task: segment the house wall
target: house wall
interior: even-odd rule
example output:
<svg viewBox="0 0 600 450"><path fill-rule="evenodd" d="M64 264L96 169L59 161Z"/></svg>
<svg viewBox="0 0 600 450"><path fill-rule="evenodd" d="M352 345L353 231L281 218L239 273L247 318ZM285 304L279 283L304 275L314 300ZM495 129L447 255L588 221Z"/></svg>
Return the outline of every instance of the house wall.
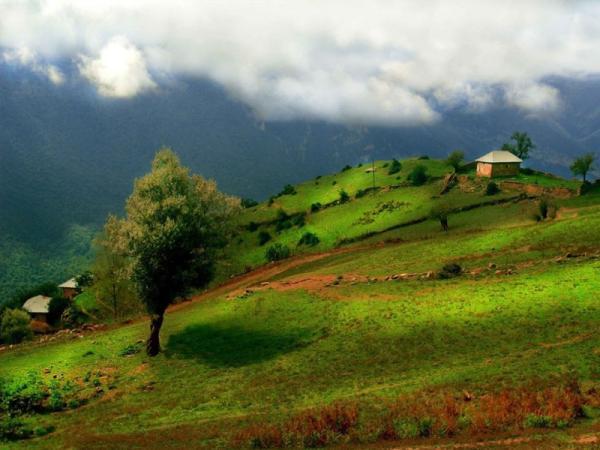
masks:
<svg viewBox="0 0 600 450"><path fill-rule="evenodd" d="M63 294L64 297L70 300L72 300L77 294L77 290L73 288L62 288Z"/></svg>
<svg viewBox="0 0 600 450"><path fill-rule="evenodd" d="M504 176L510 176L519 175L520 163L489 163L477 162L477 176L489 177Z"/></svg>

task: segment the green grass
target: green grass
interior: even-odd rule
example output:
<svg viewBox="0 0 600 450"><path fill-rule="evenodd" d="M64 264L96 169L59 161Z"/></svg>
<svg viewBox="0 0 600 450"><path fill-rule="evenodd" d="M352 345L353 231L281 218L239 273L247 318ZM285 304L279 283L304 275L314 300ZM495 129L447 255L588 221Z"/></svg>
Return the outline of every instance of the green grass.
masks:
<svg viewBox="0 0 600 450"><path fill-rule="evenodd" d="M389 227L424 216L438 199L439 184L431 183L419 188L408 187L379 192L307 216L306 225L276 234L270 225L275 241L289 244L296 253L329 251L342 239L374 231L379 233L317 260L237 286L236 291L210 296L168 313L162 330L163 354L149 359L142 352L123 357L124 349L139 348L149 329L145 320L80 337L63 337L54 342L29 344L0 352L0 377L18 377L34 370L47 378L76 379L90 372L110 375L110 381L100 381L104 392L87 405L71 411L26 418L35 424L57 427L53 434L14 445L29 448L178 448L185 447L228 448L233 433L251 422L275 423L302 410L345 399L372 406L412 392L471 392L475 395L534 383L540 386L570 377L590 387L600 379L600 302L596 299L600 286L600 239L600 198L594 197L559 201L559 218L538 223L531 218L536 206L533 200L482 207L450 215L450 232L441 233L438 222L431 220L385 232ZM448 262L457 262L467 270L484 269L478 276L465 275L449 280L380 281L386 276L399 273L435 271ZM266 247L256 247L257 232L244 231L228 250L237 258L227 269L232 272L247 264L260 264ZM455 188L444 200L461 207L490 199L478 192L463 192ZM294 245L305 231L315 232L322 241L314 248L298 249ZM301 279L314 280L311 289L279 289L277 283ZM310 200L295 198L288 204L290 212L302 210ZM335 174L349 183L365 168ZM268 279L272 284L241 296L245 289ZM90 303L85 292L75 300L82 306ZM379 277L379 281L352 281L359 276ZM513 275L495 274L496 269L513 268ZM568 252L587 256L554 260ZM382 210L380 205L395 201L395 208ZM495 198L505 198L514 194L504 192ZM340 275L337 283L324 282Z"/></svg>

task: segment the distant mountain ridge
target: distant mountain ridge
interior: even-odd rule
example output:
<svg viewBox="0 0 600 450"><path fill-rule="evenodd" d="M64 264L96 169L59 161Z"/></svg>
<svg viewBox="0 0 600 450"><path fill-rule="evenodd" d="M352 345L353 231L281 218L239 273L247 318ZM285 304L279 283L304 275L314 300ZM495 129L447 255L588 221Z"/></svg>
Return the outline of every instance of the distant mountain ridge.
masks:
<svg viewBox="0 0 600 450"><path fill-rule="evenodd" d="M191 170L216 180L222 190L240 196L264 199L288 183L294 183L362 161L423 154L440 157L459 147L472 158L498 147L516 130L526 130L538 146L529 163L537 168L568 175L568 166L574 155L600 148L600 79L551 81L561 91L564 102L562 110L554 116L540 117L527 116L515 110L498 108L476 113L454 110L446 112L442 121L429 126L387 128L383 127L349 126L319 122L260 122L248 107L234 99L218 86L203 80L179 80L158 91L127 100L100 99L88 84L76 78L69 78L63 85L57 86L35 74L0 63L0 238L25 244L34 251L47 249L61 243L73 225L85 225L93 229L99 227L109 212L120 212L135 178L146 172L155 151L163 145L172 147Z"/></svg>

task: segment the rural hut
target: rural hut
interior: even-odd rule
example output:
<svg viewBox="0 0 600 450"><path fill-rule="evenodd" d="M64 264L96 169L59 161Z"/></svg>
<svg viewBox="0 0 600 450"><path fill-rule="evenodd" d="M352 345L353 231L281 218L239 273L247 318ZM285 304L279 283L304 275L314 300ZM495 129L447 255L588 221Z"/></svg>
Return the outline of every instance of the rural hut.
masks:
<svg viewBox="0 0 600 450"><path fill-rule="evenodd" d="M519 174L520 166L522 160L511 152L502 150L496 150L490 152L476 160L477 166L476 175L482 177L513 176Z"/></svg>
<svg viewBox="0 0 600 450"><path fill-rule="evenodd" d="M60 290L61 289L63 297L71 300L77 295L79 291L79 287L77 282L75 278L71 278L58 286Z"/></svg>
<svg viewBox="0 0 600 450"><path fill-rule="evenodd" d="M23 305L23 309L28 312L33 320L35 320L47 323L47 318L49 311L49 306L51 299L51 297L41 295L37 295L28 299Z"/></svg>

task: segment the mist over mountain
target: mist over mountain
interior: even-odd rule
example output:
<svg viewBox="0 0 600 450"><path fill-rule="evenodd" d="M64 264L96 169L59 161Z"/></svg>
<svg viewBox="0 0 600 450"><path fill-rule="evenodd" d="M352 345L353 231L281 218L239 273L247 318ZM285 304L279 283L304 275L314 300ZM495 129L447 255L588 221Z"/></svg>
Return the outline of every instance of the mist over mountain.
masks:
<svg viewBox="0 0 600 450"><path fill-rule="evenodd" d="M223 191L241 196L263 199L276 192L286 183L293 183L363 161L426 154L438 158L457 148L463 149L470 159L500 146L514 130L526 130L537 145L528 165L568 176L568 166L574 155L600 148L600 81L596 79L575 80L555 79L547 81L561 92L562 108L552 114L527 114L517 109L505 107L469 112L459 107L445 111L442 119L432 124L394 127L334 124L321 121L263 121L246 105L212 82L194 78L173 80L161 89L125 99L103 98L83 80L74 77L58 85L33 72L5 64L0 69L0 230L3 240L11 239L10 249L24 247L44 261L69 239L74 226L84 225L88 231L78 234L75 254L86 254L90 248L79 248L104 221L108 212L120 213L135 178L147 172L153 154L162 146L171 146L191 170L216 180Z"/></svg>

